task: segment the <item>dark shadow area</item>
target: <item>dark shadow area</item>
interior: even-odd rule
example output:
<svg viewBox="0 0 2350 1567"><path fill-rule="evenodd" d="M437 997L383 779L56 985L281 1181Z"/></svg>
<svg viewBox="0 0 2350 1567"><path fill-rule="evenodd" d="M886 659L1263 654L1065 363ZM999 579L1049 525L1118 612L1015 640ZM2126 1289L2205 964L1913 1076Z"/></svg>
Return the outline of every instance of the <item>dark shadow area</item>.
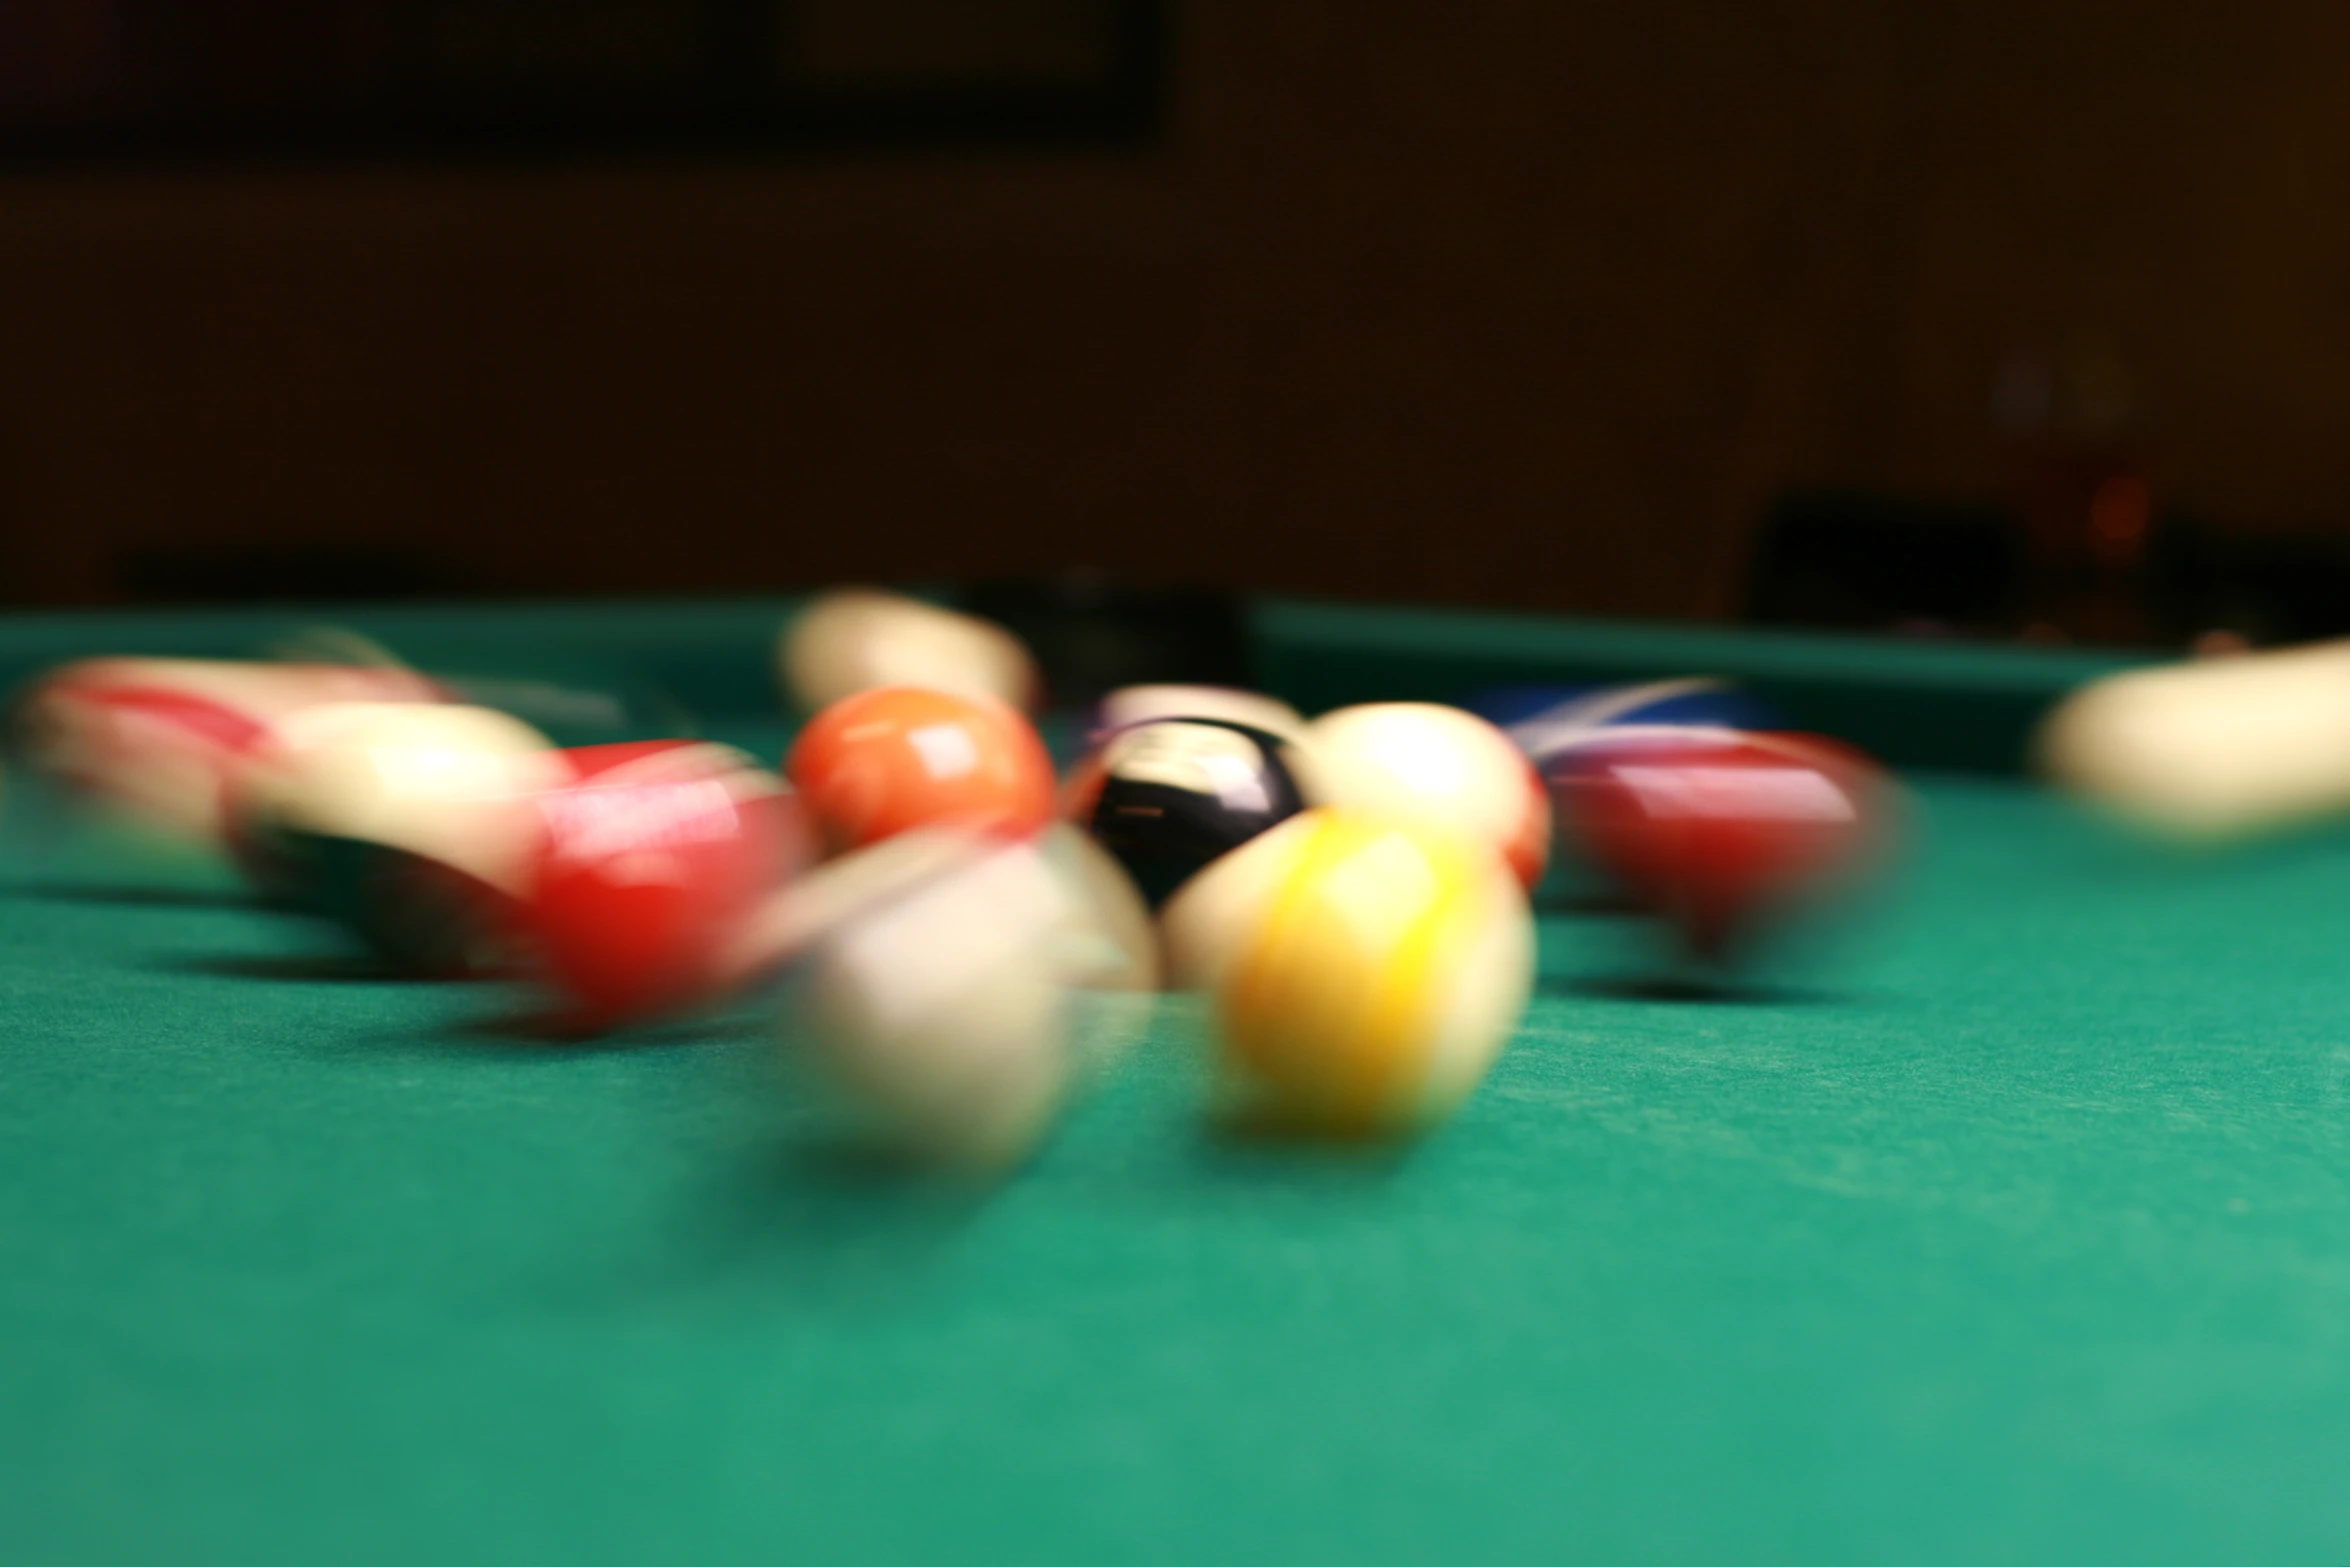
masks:
<svg viewBox="0 0 2350 1567"><path fill-rule="evenodd" d="M1406 1170L1419 1146L1415 1139L1349 1134L1311 1125L1277 1112L1251 1109L1209 1113L1205 1135L1194 1141L1192 1165L1197 1174L1220 1181L1277 1182L1285 1189L1358 1190L1367 1194L1379 1192Z"/></svg>
<svg viewBox="0 0 2350 1567"><path fill-rule="evenodd" d="M1870 631L1906 626L1986 635L2012 631L2022 615L2026 591L2024 542L2003 507L1932 502L1863 493L1799 491L1783 496L1760 526L1747 580L1745 617L1760 624Z"/></svg>
<svg viewBox="0 0 2350 1567"><path fill-rule="evenodd" d="M966 607L1011 629L1034 652L1052 702L1083 708L1121 686L1151 683L1245 686L1255 680L1244 603L1233 593L1200 588L1148 587L1116 583L1099 574L1076 572L1043 581L998 581L976 584L959 597Z"/></svg>
<svg viewBox="0 0 2350 1567"><path fill-rule="evenodd" d="M1615 890L1579 888L1547 892L1538 891L1532 903L1535 914L1606 918L1629 918L1641 916L1645 911L1627 894Z"/></svg>
<svg viewBox="0 0 2350 1567"><path fill-rule="evenodd" d="M279 982L349 983L409 986L449 983L443 979L403 974L367 956L332 953L208 955L167 959L156 965L169 971L203 976Z"/></svg>
<svg viewBox="0 0 2350 1567"><path fill-rule="evenodd" d="M850 579L923 584L1030 630L1058 690L1244 665L1251 622L1198 591L2175 649L2221 632L2261 645L2350 628L2350 532L2328 443L2350 400L2321 345L2342 334L2350 222L2273 171L2281 146L2343 146L2350 100L2315 0L2225 17L2226 49L2192 29L2112 30L2094 11L2000 0L1949 19L1860 7L1702 7L1705 48L1648 8L1532 8L1431 41L1415 23L1354 8L1320 34L1152 0L495 0L19 0L0 6L0 170L30 214L0 260L15 399L0 444L0 600L30 605L794 592ZM1646 193L1641 222L1587 221L1618 189ZM1337 105L1379 134L1335 134L1300 104ZM1883 148L1937 149L1888 181Z"/></svg>
<svg viewBox="0 0 2350 1567"><path fill-rule="evenodd" d="M582 1027L576 1021L546 1010L526 1007L499 1011L457 1022L442 1032L460 1048L498 1050L518 1056L558 1059L578 1055L670 1050L753 1038L773 1032L772 1021L756 1014L693 1015L599 1031Z"/></svg>
<svg viewBox="0 0 2350 1567"><path fill-rule="evenodd" d="M483 0L376 0L361 6L125 6L77 50L57 41L78 36L41 15L14 29L0 16L0 41L32 62L0 73L0 163L92 159L146 164L222 158L307 164L414 157L525 159L620 153L734 157L965 144L1130 145L1147 140L1159 123L1165 26L1158 0L1066 0L1049 7L969 0L958 6L881 7L852 0L685 0L625 8Z"/></svg>
<svg viewBox="0 0 2350 1567"><path fill-rule="evenodd" d="M817 1186L867 1197L913 1196L926 1203L951 1193L959 1205L992 1184L983 1177L948 1173L917 1158L912 1151L876 1137L842 1131L778 1144L769 1170L779 1186L795 1189Z"/></svg>
<svg viewBox="0 0 2350 1567"><path fill-rule="evenodd" d="M1544 996L1676 1004L1771 1006L1833 1006L1850 998L1840 993L1820 988L1733 978L1718 979L1659 973L1644 975L1543 976L1537 983L1537 993Z"/></svg>
<svg viewBox="0 0 2350 1567"><path fill-rule="evenodd" d="M259 907L251 893L241 891L192 888L149 887L64 883L26 883L7 890L18 897L102 907L173 909L189 910L218 909L254 910Z"/></svg>
<svg viewBox="0 0 2350 1567"><path fill-rule="evenodd" d="M1003 1179L939 1170L874 1138L835 1128L806 1127L748 1138L714 1157L708 1181L691 1188L691 1206L659 1244L670 1260L647 1271L666 1288L704 1288L740 1282L764 1296L778 1288L803 1299L862 1311L887 1306L914 1291L992 1201Z"/></svg>
<svg viewBox="0 0 2350 1567"><path fill-rule="evenodd" d="M2325 534L2236 531L2176 510L2147 510L2138 532L2099 551L2070 536L2046 537L2050 520L2018 504L1937 500L1898 493L1796 490L1783 494L1760 519L1747 569L1741 613L1754 624L1848 632L2063 640L2182 647L2201 634L2230 633L2253 645L2285 644L2350 633L2350 544Z"/></svg>
<svg viewBox="0 0 2350 1567"><path fill-rule="evenodd" d="M384 550L326 543L275 547L173 548L129 551L119 560L118 573L124 595L145 604L190 604L229 602L314 604L516 595L516 584L478 579L456 561L411 550Z"/></svg>

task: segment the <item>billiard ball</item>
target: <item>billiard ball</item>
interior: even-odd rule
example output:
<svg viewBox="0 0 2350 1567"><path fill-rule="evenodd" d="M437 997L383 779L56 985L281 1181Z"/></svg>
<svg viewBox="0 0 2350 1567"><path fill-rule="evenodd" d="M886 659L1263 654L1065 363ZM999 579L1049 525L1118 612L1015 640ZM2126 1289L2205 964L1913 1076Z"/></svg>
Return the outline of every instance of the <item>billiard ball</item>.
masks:
<svg viewBox="0 0 2350 1567"><path fill-rule="evenodd" d="M1819 910L1856 889L1891 848L1896 804L1890 782L1867 757L1834 741L1810 735L1631 726L1564 753L1552 770L1563 834L1572 838L1642 909L1667 919L1687 956L1714 968L1734 965L1798 915Z"/></svg>
<svg viewBox="0 0 2350 1567"><path fill-rule="evenodd" d="M1068 919L1067 886L1032 842L1000 842L966 834L961 847L928 873L824 928L800 964L799 1027L817 1062L867 1129L915 1157L953 1167L988 1171L1016 1162L1036 1145L1068 1087L1075 1066L1061 936Z"/></svg>
<svg viewBox="0 0 2350 1567"><path fill-rule="evenodd" d="M1175 684L1131 685L1112 691L1099 702L1089 728L1089 742L1096 747L1118 730L1153 720L1182 718L1220 720L1269 733L1293 741L1304 731L1305 722L1292 706L1266 694L1230 687Z"/></svg>
<svg viewBox="0 0 2350 1567"><path fill-rule="evenodd" d="M1534 963L1533 926L1523 889L1487 844L1417 819L1338 807L1311 811L1247 846L1240 876L1225 885L1211 984L1222 1077L1230 1109L1272 1128L1352 1137L1408 1134L1443 1120L1474 1089L1513 1032L1530 994ZM1210 911L1196 902L1182 917L1196 920Z"/></svg>
<svg viewBox="0 0 2350 1567"><path fill-rule="evenodd" d="M832 852L856 848L919 826L954 826L1010 836L1032 835L1051 823L1057 784L1049 753L1022 714L991 697L900 685L859 692L827 706L807 723L789 753L785 769Z"/></svg>
<svg viewBox="0 0 2350 1567"><path fill-rule="evenodd" d="M1488 722L1461 709L1430 703L1399 702L1348 706L1320 716L1307 728L1308 790L1316 802L1400 815L1465 831L1491 844L1528 889L1540 880L1549 852L1552 811L1541 777L1508 736Z"/></svg>
<svg viewBox="0 0 2350 1567"><path fill-rule="evenodd" d="M729 987L721 959L755 910L807 863L814 847L798 801L782 780L731 748L700 741L616 743L563 752L570 779L530 797L532 853L517 902L518 927L538 974L562 1000L565 1023L587 1032L702 1005Z"/></svg>
<svg viewBox="0 0 2350 1567"><path fill-rule="evenodd" d="M992 622L893 593L865 589L842 589L819 596L788 625L779 645L779 667L785 687L802 711L815 712L856 693L882 687L917 686L989 697L1025 711L1041 700L1041 683L1031 654L1013 634Z"/></svg>
<svg viewBox="0 0 2350 1567"><path fill-rule="evenodd" d="M559 660L565 671L559 679L533 669L545 660L527 655L501 655L489 672L465 673L436 666L426 679L437 700L493 708L524 720L567 749L622 742L647 734L692 734L697 728L696 719L663 684L614 662L599 660L582 667L580 650L567 647ZM404 660L386 644L349 626L319 622L269 644L270 658L403 670Z"/></svg>
<svg viewBox="0 0 2350 1567"><path fill-rule="evenodd" d="M1726 681L1707 677L1690 677L1624 685L1572 687L1517 687L1488 692L1471 707L1502 728L1538 766L1564 749L1619 726L1684 726L1775 731L1786 726L1771 707Z"/></svg>
<svg viewBox="0 0 2350 1567"><path fill-rule="evenodd" d="M746 988L788 973L832 933L872 909L881 907L995 849L1004 840L951 827L917 827L810 865L761 901L722 950L717 969L727 988Z"/></svg>
<svg viewBox="0 0 2350 1567"><path fill-rule="evenodd" d="M1306 807L1288 743L1262 730L1218 719L1154 719L1118 729L1076 769L1067 791L1067 816L1093 835L1126 870L1151 904L1158 905L1198 869Z"/></svg>
<svg viewBox="0 0 2350 1567"><path fill-rule="evenodd" d="M2035 740L2038 763L2058 784L2126 821L2179 840L2221 840L2350 814L2350 640L2127 670L2084 684L2048 716Z"/></svg>
<svg viewBox="0 0 2350 1567"><path fill-rule="evenodd" d="M249 875L288 902L340 921L393 968L415 974L463 974L500 966L539 828L530 799L569 777L567 766L539 732L501 712L453 704L355 702L310 707L272 726L223 806L235 823L229 834Z"/></svg>
<svg viewBox="0 0 2350 1567"><path fill-rule="evenodd" d="M16 740L36 773L57 783L69 798L124 826L166 839L219 851L224 843L223 792L250 761L274 723L312 706L356 700L434 700L438 691L422 677L397 668L111 656L80 661L50 671L24 694L16 711Z"/></svg>
<svg viewBox="0 0 2350 1567"><path fill-rule="evenodd" d="M1096 1081L1118 1060L1147 1044L1158 1011L1164 971L1161 944L1153 916L1127 874L1087 833L1061 823L1034 841L1036 850L1060 885L1063 909L1052 934L1051 969L1061 987L1066 1067L1065 1098Z"/></svg>
<svg viewBox="0 0 2350 1567"><path fill-rule="evenodd" d="M1213 862L1185 882L1157 911L1166 983L1173 989L1214 993L1253 921L1271 901L1277 881L1296 860L1298 843L1316 833L1327 812L1317 807L1293 816Z"/></svg>
<svg viewBox="0 0 2350 1567"><path fill-rule="evenodd" d="M1150 908L1127 871L1092 836L1064 822L1051 827L1035 841L1039 853L1061 884L1065 914L1058 928L1055 970L1065 984L1084 992L1154 993L1164 976L1159 937Z"/></svg>
<svg viewBox="0 0 2350 1567"><path fill-rule="evenodd" d="M734 945L729 962L746 979L789 970L798 1036L864 1127L920 1159L968 1169L1001 1169L1031 1148L1072 1086L1138 1040L1147 1027L1159 974L1156 938L1148 914L1122 869L1083 833L1059 823L1033 839L1010 841L958 828L917 828L820 865L772 896Z"/></svg>
<svg viewBox="0 0 2350 1567"><path fill-rule="evenodd" d="M717 968L733 986L746 986L789 970L832 935L867 914L965 869L1002 847L1002 839L951 827L912 829L808 868L766 897L725 946ZM1063 890L1062 916L1054 927L1054 973L1070 987L1089 990L1154 991L1162 974L1157 928L1127 874L1089 835L1060 822L1031 841Z"/></svg>

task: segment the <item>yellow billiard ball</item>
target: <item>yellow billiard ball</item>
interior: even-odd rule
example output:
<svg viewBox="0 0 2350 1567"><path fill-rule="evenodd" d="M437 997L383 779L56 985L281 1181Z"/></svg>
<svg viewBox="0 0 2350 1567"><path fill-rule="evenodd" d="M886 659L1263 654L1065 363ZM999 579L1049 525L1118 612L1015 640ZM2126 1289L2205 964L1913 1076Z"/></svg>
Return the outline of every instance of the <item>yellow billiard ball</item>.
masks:
<svg viewBox="0 0 2350 1567"><path fill-rule="evenodd" d="M1478 1084L1514 1031L1530 993L1534 968L1533 920L1518 878L1486 843L1408 817L1337 808L1308 811L1209 869L1167 910L1169 953L1212 992L1222 1072L1233 1109L1289 1129L1352 1137L1407 1134L1446 1119Z"/></svg>

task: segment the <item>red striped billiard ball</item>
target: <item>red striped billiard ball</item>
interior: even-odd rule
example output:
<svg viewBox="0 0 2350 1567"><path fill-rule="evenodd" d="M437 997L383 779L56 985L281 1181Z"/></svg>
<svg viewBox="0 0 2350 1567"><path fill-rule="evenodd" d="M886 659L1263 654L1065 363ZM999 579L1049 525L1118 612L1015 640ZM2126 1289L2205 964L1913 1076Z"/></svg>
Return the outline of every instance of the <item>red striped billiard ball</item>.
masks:
<svg viewBox="0 0 2350 1567"><path fill-rule="evenodd" d="M1873 762L1848 746L1815 735L1658 727L1615 730L1554 760L1551 776L1563 829L1642 908L1671 922L1689 956L1714 965L1735 962L1779 923L1837 901L1864 880L1890 846L1895 802L1891 783Z"/></svg>

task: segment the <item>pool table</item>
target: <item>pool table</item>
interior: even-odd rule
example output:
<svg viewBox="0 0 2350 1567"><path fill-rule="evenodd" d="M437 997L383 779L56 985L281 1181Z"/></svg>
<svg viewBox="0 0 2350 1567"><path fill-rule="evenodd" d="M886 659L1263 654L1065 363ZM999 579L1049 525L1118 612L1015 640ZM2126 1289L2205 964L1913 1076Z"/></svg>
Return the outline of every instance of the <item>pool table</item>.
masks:
<svg viewBox="0 0 2350 1567"><path fill-rule="evenodd" d="M795 1093L765 1004L583 1047L518 1033L500 988L387 982L307 927L250 906L218 867L55 834L12 777L0 944L0 1562L210 1564L1020 1562L2136 1563L2350 1564L2350 829L2185 857L2137 840L2034 786L2019 765L2036 715L2120 657L1276 601L1247 607L1260 680L1309 709L1374 697L1454 698L1507 681L1723 673L1903 768L1915 821L1907 872L1849 964L1807 985L1704 998L1648 983L1635 928L1587 900L1545 900L1537 995L1516 1041L1459 1118L1414 1148L1356 1153L1230 1138L1204 1119L1200 1009L1175 996L1030 1165L992 1189L931 1180L843 1144ZM783 601L338 611L425 667L661 691L704 732L774 757L787 737L768 652ZM0 619L0 679L84 652L252 652L305 617L257 610Z"/></svg>

